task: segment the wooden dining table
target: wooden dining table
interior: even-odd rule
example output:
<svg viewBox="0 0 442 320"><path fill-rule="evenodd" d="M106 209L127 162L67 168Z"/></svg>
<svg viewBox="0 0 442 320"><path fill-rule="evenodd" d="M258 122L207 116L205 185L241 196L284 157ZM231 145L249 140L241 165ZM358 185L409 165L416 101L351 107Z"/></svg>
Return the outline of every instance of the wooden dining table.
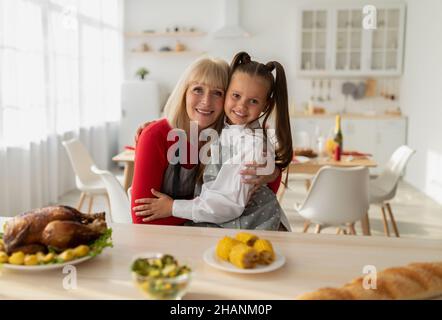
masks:
<svg viewBox="0 0 442 320"><path fill-rule="evenodd" d="M75 286L65 286L67 277L72 277L72 268L65 272L61 269L37 272L27 271L14 271L0 267L0 299L144 299L143 295L132 281L130 267L135 256L148 252L170 253L180 262L189 262L194 272L193 278L188 291L182 299L206 299L210 300L227 299L293 299L303 293L313 291L322 287L338 287L363 274L364 266L374 266L378 272L388 267L405 265L412 262L442 261L442 248L440 241L404 238L362 237L346 235L310 234L270 231L256 231L255 234L272 242L275 250L285 257L285 263L281 268L267 273L249 274L235 273L219 270L207 264L203 258L205 251L216 245L217 241L225 235L234 236L239 230L195 227L118 224L111 224L114 248L107 248L98 256L75 266Z"/></svg>
<svg viewBox="0 0 442 320"><path fill-rule="evenodd" d="M300 162L295 160L290 163L289 168L289 173L315 174L324 166L330 166L343 168L347 168L351 167L360 166L371 168L377 166L377 164L372 158L366 157L343 156L339 162L328 157L321 158L317 157L305 162Z"/></svg>
<svg viewBox="0 0 442 320"><path fill-rule="evenodd" d="M123 183L123 187L126 192L127 192L128 188L132 185L133 176L134 172L135 150L128 149L116 155L112 158L113 161L122 163L124 164Z"/></svg>

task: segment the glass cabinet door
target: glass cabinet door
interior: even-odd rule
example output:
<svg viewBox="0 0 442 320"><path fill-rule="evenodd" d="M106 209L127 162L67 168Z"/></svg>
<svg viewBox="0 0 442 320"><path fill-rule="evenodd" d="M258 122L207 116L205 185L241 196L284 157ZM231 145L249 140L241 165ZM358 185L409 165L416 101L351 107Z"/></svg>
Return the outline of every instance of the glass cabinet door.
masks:
<svg viewBox="0 0 442 320"><path fill-rule="evenodd" d="M327 35L327 10L306 10L302 12L302 25L301 48L301 70L306 71L324 71L326 68Z"/></svg>
<svg viewBox="0 0 442 320"><path fill-rule="evenodd" d="M337 9L336 22L335 54L336 53L334 65L334 69L337 71L361 71L362 49L362 15L361 10L355 10L342 9L338 10Z"/></svg>
<svg viewBox="0 0 442 320"><path fill-rule="evenodd" d="M390 71L398 69L398 53L399 31L400 9L396 8L391 9L379 9L377 12L377 29L373 30L372 35L371 47L372 51L370 68L374 71Z"/></svg>

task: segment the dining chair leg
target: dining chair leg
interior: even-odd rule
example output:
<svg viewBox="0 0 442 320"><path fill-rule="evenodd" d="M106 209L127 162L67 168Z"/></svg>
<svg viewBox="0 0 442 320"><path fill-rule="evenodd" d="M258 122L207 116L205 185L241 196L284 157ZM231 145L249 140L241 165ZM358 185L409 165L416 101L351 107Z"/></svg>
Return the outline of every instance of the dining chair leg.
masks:
<svg viewBox="0 0 442 320"><path fill-rule="evenodd" d="M309 220L305 220L303 230L302 232L305 233L307 232L310 226L310 222Z"/></svg>
<svg viewBox="0 0 442 320"><path fill-rule="evenodd" d="M321 230L321 225L317 224L315 229L315 233L319 234Z"/></svg>
<svg viewBox="0 0 442 320"><path fill-rule="evenodd" d="M388 237L390 237L389 229L387 219L386 217L384 205L381 205L382 214L383 218L383 222L384 232L387 236Z"/></svg>
<svg viewBox="0 0 442 320"><path fill-rule="evenodd" d="M370 236L371 234L370 228L369 215L368 210L367 212L361 220L361 227L363 235L365 235Z"/></svg>
<svg viewBox="0 0 442 320"><path fill-rule="evenodd" d="M311 186L311 182L310 179L306 179L305 182L306 191L310 191L309 190Z"/></svg>
<svg viewBox="0 0 442 320"><path fill-rule="evenodd" d="M85 192L82 192L80 196L79 202L78 202L77 206L77 210L80 211L81 211L81 209L83 205L86 195Z"/></svg>
<svg viewBox="0 0 442 320"><path fill-rule="evenodd" d="M93 203L94 195L90 194L90 195L88 210L89 215L92 211L92 207Z"/></svg>
<svg viewBox="0 0 442 320"><path fill-rule="evenodd" d="M349 233L349 234L354 235L356 235L357 234L354 226L354 223L352 223L348 225Z"/></svg>
<svg viewBox="0 0 442 320"><path fill-rule="evenodd" d="M393 229L396 236L396 237L400 237L397 225L393 214L392 211L390 204L388 202L385 204L391 221L392 223Z"/></svg>

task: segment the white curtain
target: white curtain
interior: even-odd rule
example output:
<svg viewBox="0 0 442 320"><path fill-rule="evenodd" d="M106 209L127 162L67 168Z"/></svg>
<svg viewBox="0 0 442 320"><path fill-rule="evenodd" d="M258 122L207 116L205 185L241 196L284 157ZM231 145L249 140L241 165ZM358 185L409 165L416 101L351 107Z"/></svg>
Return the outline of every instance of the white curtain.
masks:
<svg viewBox="0 0 442 320"><path fill-rule="evenodd" d="M77 137L87 146L98 166L108 168L111 164L111 158L117 151L117 134L120 111L120 85L122 78L122 22L123 4L121 0L0 0L0 216L12 216L27 210L57 202L59 196L75 187L73 171L61 143L65 139Z"/></svg>

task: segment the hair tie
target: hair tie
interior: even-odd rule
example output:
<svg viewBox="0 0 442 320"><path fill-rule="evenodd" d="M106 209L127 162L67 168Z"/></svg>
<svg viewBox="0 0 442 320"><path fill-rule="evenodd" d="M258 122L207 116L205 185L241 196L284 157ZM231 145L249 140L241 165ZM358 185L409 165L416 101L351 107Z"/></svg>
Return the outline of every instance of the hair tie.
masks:
<svg viewBox="0 0 442 320"><path fill-rule="evenodd" d="M275 65L273 61L269 62L265 65L267 69L269 72L273 72L274 68L275 70Z"/></svg>

